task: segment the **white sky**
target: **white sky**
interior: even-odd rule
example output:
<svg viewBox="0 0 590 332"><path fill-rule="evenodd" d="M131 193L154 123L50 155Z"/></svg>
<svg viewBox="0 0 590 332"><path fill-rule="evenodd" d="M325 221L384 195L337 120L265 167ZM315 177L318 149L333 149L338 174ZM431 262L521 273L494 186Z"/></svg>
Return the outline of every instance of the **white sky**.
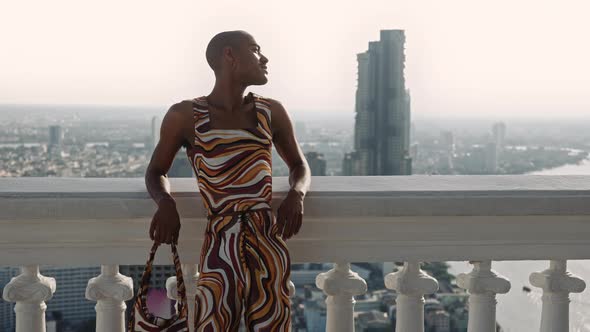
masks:
<svg viewBox="0 0 590 332"><path fill-rule="evenodd" d="M368 41L378 39L380 29L406 29L406 84L411 90L413 114L439 114L509 116L513 115L553 117L590 115L590 19L590 1L503 0L489 1L466 0L424 1L360 1L279 1L275 0L233 1L138 1L134 0L68 1L6 1L0 2L0 103L72 103L93 104L164 105L210 92L214 78L205 61L204 52L207 43L214 34L222 30L242 29L252 33L269 59L269 84L253 88L255 92L278 99L291 111L353 112L357 69L356 54L366 50Z"/></svg>

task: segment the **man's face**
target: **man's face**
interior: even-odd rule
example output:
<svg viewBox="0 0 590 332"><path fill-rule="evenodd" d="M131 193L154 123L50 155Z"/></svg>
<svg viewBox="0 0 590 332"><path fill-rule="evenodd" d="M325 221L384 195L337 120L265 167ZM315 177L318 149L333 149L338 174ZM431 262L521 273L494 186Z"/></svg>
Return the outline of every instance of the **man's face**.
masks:
<svg viewBox="0 0 590 332"><path fill-rule="evenodd" d="M234 54L236 61L236 67L234 72L236 80L240 81L246 85L262 85L266 84L268 80L266 76L268 74L267 67L268 59L260 52L260 47L256 42L253 37L249 35L245 35L238 48L234 50Z"/></svg>

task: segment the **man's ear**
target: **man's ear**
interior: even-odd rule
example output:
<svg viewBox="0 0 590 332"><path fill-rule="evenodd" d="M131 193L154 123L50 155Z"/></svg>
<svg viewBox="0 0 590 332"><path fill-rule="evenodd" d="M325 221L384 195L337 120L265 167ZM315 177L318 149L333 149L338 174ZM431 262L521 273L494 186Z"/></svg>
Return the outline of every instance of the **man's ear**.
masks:
<svg viewBox="0 0 590 332"><path fill-rule="evenodd" d="M236 60L234 52L231 46L227 46L223 48L222 54L223 56L223 60L229 64L231 68L235 68Z"/></svg>

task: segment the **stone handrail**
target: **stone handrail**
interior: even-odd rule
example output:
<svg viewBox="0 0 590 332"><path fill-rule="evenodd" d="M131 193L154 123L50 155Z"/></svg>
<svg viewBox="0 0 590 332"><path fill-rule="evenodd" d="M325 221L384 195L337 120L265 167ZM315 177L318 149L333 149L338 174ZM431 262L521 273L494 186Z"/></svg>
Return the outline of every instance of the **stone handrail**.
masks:
<svg viewBox="0 0 590 332"><path fill-rule="evenodd" d="M463 260L590 259L590 188L590 176L427 176L389 177L373 176L369 177L313 177L312 187L305 200L304 224L298 236L288 242L294 262L318 262L337 261L344 258L350 261L424 261ZM67 266L83 263L136 264L143 261L150 244L147 231L156 206L146 191L143 179L11 178L0 180L0 265L54 264ZM197 261L206 218L195 180L172 178L171 185L181 216L182 226L179 249L186 261ZM276 210L288 187L285 176L274 179L273 206Z"/></svg>

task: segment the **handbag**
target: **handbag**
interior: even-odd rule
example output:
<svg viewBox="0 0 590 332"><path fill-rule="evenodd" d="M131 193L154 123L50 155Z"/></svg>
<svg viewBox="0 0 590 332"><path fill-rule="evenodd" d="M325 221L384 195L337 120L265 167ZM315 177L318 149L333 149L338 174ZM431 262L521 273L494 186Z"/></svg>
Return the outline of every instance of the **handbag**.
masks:
<svg viewBox="0 0 590 332"><path fill-rule="evenodd" d="M176 272L178 297L179 301L177 311L171 318L164 318L156 316L147 310L147 292L149 285L152 269L153 262L159 243L154 242L149 254L149 257L142 275L136 300L131 311L128 326L128 332L152 332L156 331L175 332L188 331L188 310L185 286L180 262L176 246L173 242L171 245L173 260Z"/></svg>

